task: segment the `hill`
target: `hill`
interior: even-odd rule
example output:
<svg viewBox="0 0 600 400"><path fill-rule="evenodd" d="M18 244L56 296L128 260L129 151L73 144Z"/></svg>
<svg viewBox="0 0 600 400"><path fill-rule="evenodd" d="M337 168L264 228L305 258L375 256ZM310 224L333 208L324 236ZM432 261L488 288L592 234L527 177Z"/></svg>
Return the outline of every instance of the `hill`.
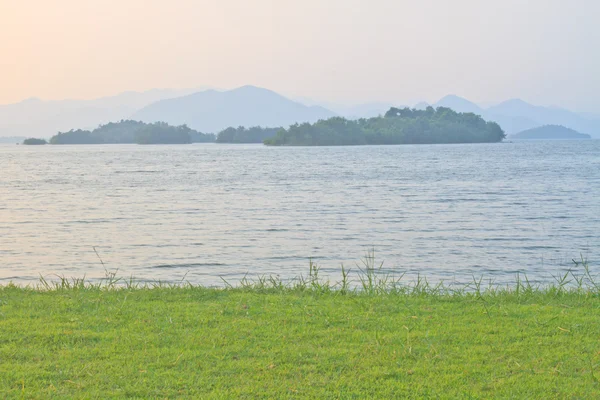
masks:
<svg viewBox="0 0 600 400"><path fill-rule="evenodd" d="M459 112L472 112L482 116L485 120L497 122L503 129L509 135L545 125L561 125L579 131L600 135L600 120L589 114L581 114L557 107L546 107L533 105L520 99L511 99L486 108L481 107L465 99L455 96L447 96L434 104L434 107L442 106L451 108Z"/></svg>
<svg viewBox="0 0 600 400"><path fill-rule="evenodd" d="M600 120L596 120L592 117L580 114L564 109L556 107L545 107L533 105L519 99L513 99L501 103L485 110L485 114L486 118L496 118L500 124L507 127L508 132L515 133L523 131L532 128L547 125L561 125L578 131L589 132L600 132Z"/></svg>
<svg viewBox="0 0 600 400"><path fill-rule="evenodd" d="M70 100L48 101L32 98L14 104L0 105L0 143L19 143L29 136L47 138L58 131L73 129L91 130L102 124L125 119L133 119L148 122L164 121L173 125L187 124L190 128L204 132L219 132L227 128L240 126L287 127L294 123L313 122L339 115L352 119L376 117L391 107L391 103L379 102L351 105L324 103L320 106L313 100L300 98L296 102L269 90L250 86L246 86L228 91L185 89L181 90L165 89L155 89L143 92L124 92L117 95L90 100ZM497 122L508 135L544 125L561 125L580 132L588 132L591 136L600 137L600 115L592 113L578 113L556 107L544 107L530 104L520 99L511 99L488 107L484 107L464 98L454 95L449 95L432 104L433 108L446 107L459 112L470 112L482 116L485 120ZM422 102L414 108L424 110L430 104Z"/></svg>
<svg viewBox="0 0 600 400"><path fill-rule="evenodd" d="M574 130L558 125L547 125L535 128L534 128L520 132L509 137L512 139L529 140L546 140L569 139L591 139L590 135L580 133Z"/></svg>
<svg viewBox="0 0 600 400"><path fill-rule="evenodd" d="M493 121L499 124L506 133L511 135L534 128L546 125L561 125L579 131L590 132L592 136L600 137L600 115L589 113L578 113L557 107L546 107L533 105L520 99L512 99L485 107L474 103L464 98L454 95L449 95L432 104L433 108L442 107L447 107L459 112L471 112L481 116L487 121ZM413 107L420 110L425 109L429 104L425 102L420 102Z"/></svg>
<svg viewBox="0 0 600 400"><path fill-rule="evenodd" d="M404 108L406 106L400 106L397 104L393 104L389 102L373 102L354 104L344 104L332 102L317 102L309 98L303 97L295 97L294 100L308 106L321 106L340 116L350 119L370 118L382 115L392 107Z"/></svg>
<svg viewBox="0 0 600 400"><path fill-rule="evenodd" d="M345 105L327 105L326 108L345 118L352 119L369 118L379 116L385 114L391 107L396 106L402 108L404 107L386 102L372 102L370 103L366 103L349 106Z"/></svg>
<svg viewBox="0 0 600 400"><path fill-rule="evenodd" d="M133 119L150 123L158 121L163 121L173 125L187 124L190 128L206 132L217 132L232 126L282 126L286 127L298 122L311 122L332 117L334 113L320 106L308 106L295 102L272 91L252 86L245 86L240 88L228 91L222 91L208 90L181 97L159 101L144 108L133 114Z"/></svg>
<svg viewBox="0 0 600 400"><path fill-rule="evenodd" d="M0 136L15 136L28 137L33 136L47 138L59 131L65 131L73 128L78 129L93 129L99 125L128 118L139 109L158 100L180 96L192 92L193 90L154 89L143 92L124 92L117 95L88 100L67 100L47 101L36 98L31 98L14 104L0 105Z"/></svg>
<svg viewBox="0 0 600 400"><path fill-rule="evenodd" d="M444 97L434 104L433 108L444 107L450 108L457 112L462 113L473 113L479 115L483 114L483 109L476 104L464 98L454 95L449 95Z"/></svg>

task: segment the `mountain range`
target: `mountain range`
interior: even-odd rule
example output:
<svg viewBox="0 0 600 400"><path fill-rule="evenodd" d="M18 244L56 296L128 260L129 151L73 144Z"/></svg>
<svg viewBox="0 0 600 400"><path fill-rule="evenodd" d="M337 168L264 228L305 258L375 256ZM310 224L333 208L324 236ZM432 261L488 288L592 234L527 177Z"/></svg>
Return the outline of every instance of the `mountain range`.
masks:
<svg viewBox="0 0 600 400"><path fill-rule="evenodd" d="M431 106L436 107L441 106L451 108L459 112L470 112L481 115L484 119L497 122L505 131L509 135L545 125L559 125L589 134L593 137L600 137L600 117L591 114L579 113L556 107L545 107L533 105L519 99L511 99L486 108L480 106L464 98L454 95L448 95ZM427 103L419 103L416 108L425 108Z"/></svg>
<svg viewBox="0 0 600 400"><path fill-rule="evenodd" d="M67 131L73 129L93 129L103 124L129 118L134 113L141 108L162 99L182 96L205 88L180 90L168 89L155 89L144 92L125 92L117 95L91 100L60 100L46 101L35 98L30 98L15 104L0 105L0 136L39 137L47 138L55 134L59 131Z"/></svg>
<svg viewBox="0 0 600 400"><path fill-rule="evenodd" d="M221 91L211 90L194 93L186 96L158 101L143 108L132 115L132 119L150 123L160 121L175 125L187 124L190 128L204 132L218 132L228 127L236 127L241 126L286 127L295 123L312 122L333 117L334 113L320 106L307 106L291 100L270 90L249 86L245 86L229 91Z"/></svg>
<svg viewBox="0 0 600 400"><path fill-rule="evenodd" d="M149 122L163 121L173 125L187 124L190 128L207 133L216 133L230 126L241 126L286 127L294 123L312 122L338 115L350 118L364 118L384 114L391 106L402 107L396 104L382 102L351 105L339 105L332 103L322 103L306 98L291 99L269 90L252 86L244 86L236 89L225 91L203 88L179 90L167 89L156 89L144 92L126 92L118 95L91 100L75 100L45 101L33 98L18 103L0 106L0 136L49 137L60 131L67 131L71 129L95 129L98 125L125 119L131 119ZM519 99L513 99L487 107L483 107L462 97L449 95L430 105L434 107L445 106L460 112L472 112L486 119L498 122L508 135L544 125L561 125L600 138L600 116L587 113L577 113L562 108L536 106ZM413 107L421 109L427 107L429 103L421 102Z"/></svg>

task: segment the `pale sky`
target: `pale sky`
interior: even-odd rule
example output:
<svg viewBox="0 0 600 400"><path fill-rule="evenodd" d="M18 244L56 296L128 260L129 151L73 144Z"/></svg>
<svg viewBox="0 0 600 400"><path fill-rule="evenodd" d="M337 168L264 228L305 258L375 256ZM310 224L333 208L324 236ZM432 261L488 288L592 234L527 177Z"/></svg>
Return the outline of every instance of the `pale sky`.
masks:
<svg viewBox="0 0 600 400"><path fill-rule="evenodd" d="M327 101L354 103L376 101L415 102L421 100L432 101L452 92L475 101L493 101L519 97L536 104L561 106L583 111L600 111L600 0L167 0L0 0L0 104L16 102L29 97L39 97L43 99L94 98L131 90L147 90L153 88L187 88L205 85L228 88L250 84L289 94Z"/></svg>

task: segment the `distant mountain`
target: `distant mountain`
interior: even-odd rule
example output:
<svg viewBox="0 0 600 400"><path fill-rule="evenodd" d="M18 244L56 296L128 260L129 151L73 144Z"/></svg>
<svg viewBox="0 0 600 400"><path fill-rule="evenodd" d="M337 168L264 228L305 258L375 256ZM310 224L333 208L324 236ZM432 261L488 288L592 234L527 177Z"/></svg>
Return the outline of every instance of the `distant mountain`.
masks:
<svg viewBox="0 0 600 400"><path fill-rule="evenodd" d="M144 92L125 92L117 95L91 100L71 100L49 101L32 98L14 104L0 105L0 142L18 143L27 137L48 138L60 131L75 129L92 130L102 124L130 119L152 122L163 121L173 125L185 124L200 132L216 133L230 126L236 127L241 126L286 127L295 122L312 122L338 115L351 119L368 118L382 115L391 107L404 107L394 103L376 102L353 105L343 105L331 103L318 103L310 99L292 100L269 90L250 86L246 86L229 91L205 90L208 88L175 90L171 89L155 89ZM431 106L436 107L448 107L460 112L470 112L480 115L486 120L497 122L508 135L544 125L559 125L600 138L600 114L588 113L578 113L556 107L544 107L533 105L519 99L514 99L484 107L459 96L449 94ZM418 109L425 109L430 104L423 102L414 106Z"/></svg>
<svg viewBox="0 0 600 400"><path fill-rule="evenodd" d="M383 115L392 107L402 108L405 107L389 102L373 102L354 104L351 105L325 101L321 102L311 99L313 98L293 96L291 99L307 106L320 106L331 111L340 116L350 119L371 118Z"/></svg>
<svg viewBox="0 0 600 400"><path fill-rule="evenodd" d="M529 128L546 125L561 125L578 131L589 132L600 137L600 120L595 120L584 115L556 107L544 107L532 105L520 99L512 99L499 104L486 110L486 117L492 118L495 116L515 118L519 118L523 121L528 121ZM519 130L513 130L512 133Z"/></svg>
<svg viewBox="0 0 600 400"><path fill-rule="evenodd" d="M480 115L486 120L497 122L509 136L510 135L530 129L546 125L560 125L578 131L589 132L592 137L600 137L600 116L590 113L577 113L561 108L536 106L519 99L513 99L487 107L482 107L466 99L453 95L448 95L432 105L435 109L441 106L451 108L458 112L470 112ZM427 107L427 103L423 102L414 106L418 109L423 109Z"/></svg>
<svg viewBox="0 0 600 400"><path fill-rule="evenodd" d="M198 90L190 90L156 89L144 92L125 92L118 95L91 100L70 100L46 101L35 98L28 99L18 103L4 105L0 105L0 136L49 137L60 131L66 131L72 129L92 129L102 124L128 118L139 109L158 100L184 95Z"/></svg>
<svg viewBox="0 0 600 400"><path fill-rule="evenodd" d="M438 101L434 106L435 108L440 107L445 107L453 109L455 111L465 113L473 113L481 115L484 110L476 104L468 100L458 96L454 95L448 95Z"/></svg>
<svg viewBox="0 0 600 400"><path fill-rule="evenodd" d="M329 107L329 109L346 118L351 119L369 118L376 117L383 115L392 107L395 105L391 103L381 102L373 102L371 103L367 103L350 106L339 106ZM398 107L402 108L405 106L400 106Z"/></svg>
<svg viewBox="0 0 600 400"><path fill-rule="evenodd" d="M587 120L583 117L573 112L558 108L553 108L537 106L532 105L520 99L513 99L501 103L486 110L486 113L490 115L513 116L524 118L537 123L550 124L559 124L568 121L578 124Z"/></svg>
<svg viewBox="0 0 600 400"><path fill-rule="evenodd" d="M589 112L583 112L578 114L585 118L591 120L600 120L600 114L593 113Z"/></svg>
<svg viewBox="0 0 600 400"><path fill-rule="evenodd" d="M580 133L574 130L558 125L546 125L540 127L534 128L520 132L509 137L510 139L533 140L542 140L587 139L591 139L590 135Z"/></svg>
<svg viewBox="0 0 600 400"><path fill-rule="evenodd" d="M425 110L427 107L432 106L429 103L425 102L418 102L413 108L417 109L418 110Z"/></svg>
<svg viewBox="0 0 600 400"><path fill-rule="evenodd" d="M288 126L295 123L312 122L334 116L334 113L320 106L308 106L298 103L269 90L252 86L245 86L229 91L221 91L209 90L191 94L186 96L159 101L145 107L132 115L132 119L147 122L153 122L162 121L174 125L186 124L191 128L207 133L220 131L228 127L235 127L242 126L249 127L256 126L269 127Z"/></svg>
<svg viewBox="0 0 600 400"><path fill-rule="evenodd" d="M481 115L487 120L497 122L503 129L508 135L512 134L543 125L544 123L533 120L527 117L522 116L518 115L505 115L493 113L488 111L489 110L484 110Z"/></svg>
<svg viewBox="0 0 600 400"><path fill-rule="evenodd" d="M0 135L0 144L18 144L23 142L26 138L27 137L14 137L16 136L8 137L1 137Z"/></svg>

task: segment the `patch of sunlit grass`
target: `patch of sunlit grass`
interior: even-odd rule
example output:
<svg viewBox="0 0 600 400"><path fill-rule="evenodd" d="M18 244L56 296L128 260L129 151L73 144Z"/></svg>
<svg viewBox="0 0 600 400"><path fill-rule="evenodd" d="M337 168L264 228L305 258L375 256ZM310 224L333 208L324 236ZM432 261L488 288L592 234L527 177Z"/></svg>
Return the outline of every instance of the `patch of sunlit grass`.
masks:
<svg viewBox="0 0 600 400"><path fill-rule="evenodd" d="M216 289L185 284L142 284L108 275L105 281L96 283L62 278L42 281L38 287L23 288L11 284L0 288L0 392L3 398L289 398L600 398L600 317L600 289L585 260L549 285L536 285L519 276L511 286L483 285L481 278L463 286L430 284L423 277L409 283L385 274L370 252L353 274L345 268L339 283L321 278L319 267L311 261L308 275L288 282L270 276L248 279Z"/></svg>

